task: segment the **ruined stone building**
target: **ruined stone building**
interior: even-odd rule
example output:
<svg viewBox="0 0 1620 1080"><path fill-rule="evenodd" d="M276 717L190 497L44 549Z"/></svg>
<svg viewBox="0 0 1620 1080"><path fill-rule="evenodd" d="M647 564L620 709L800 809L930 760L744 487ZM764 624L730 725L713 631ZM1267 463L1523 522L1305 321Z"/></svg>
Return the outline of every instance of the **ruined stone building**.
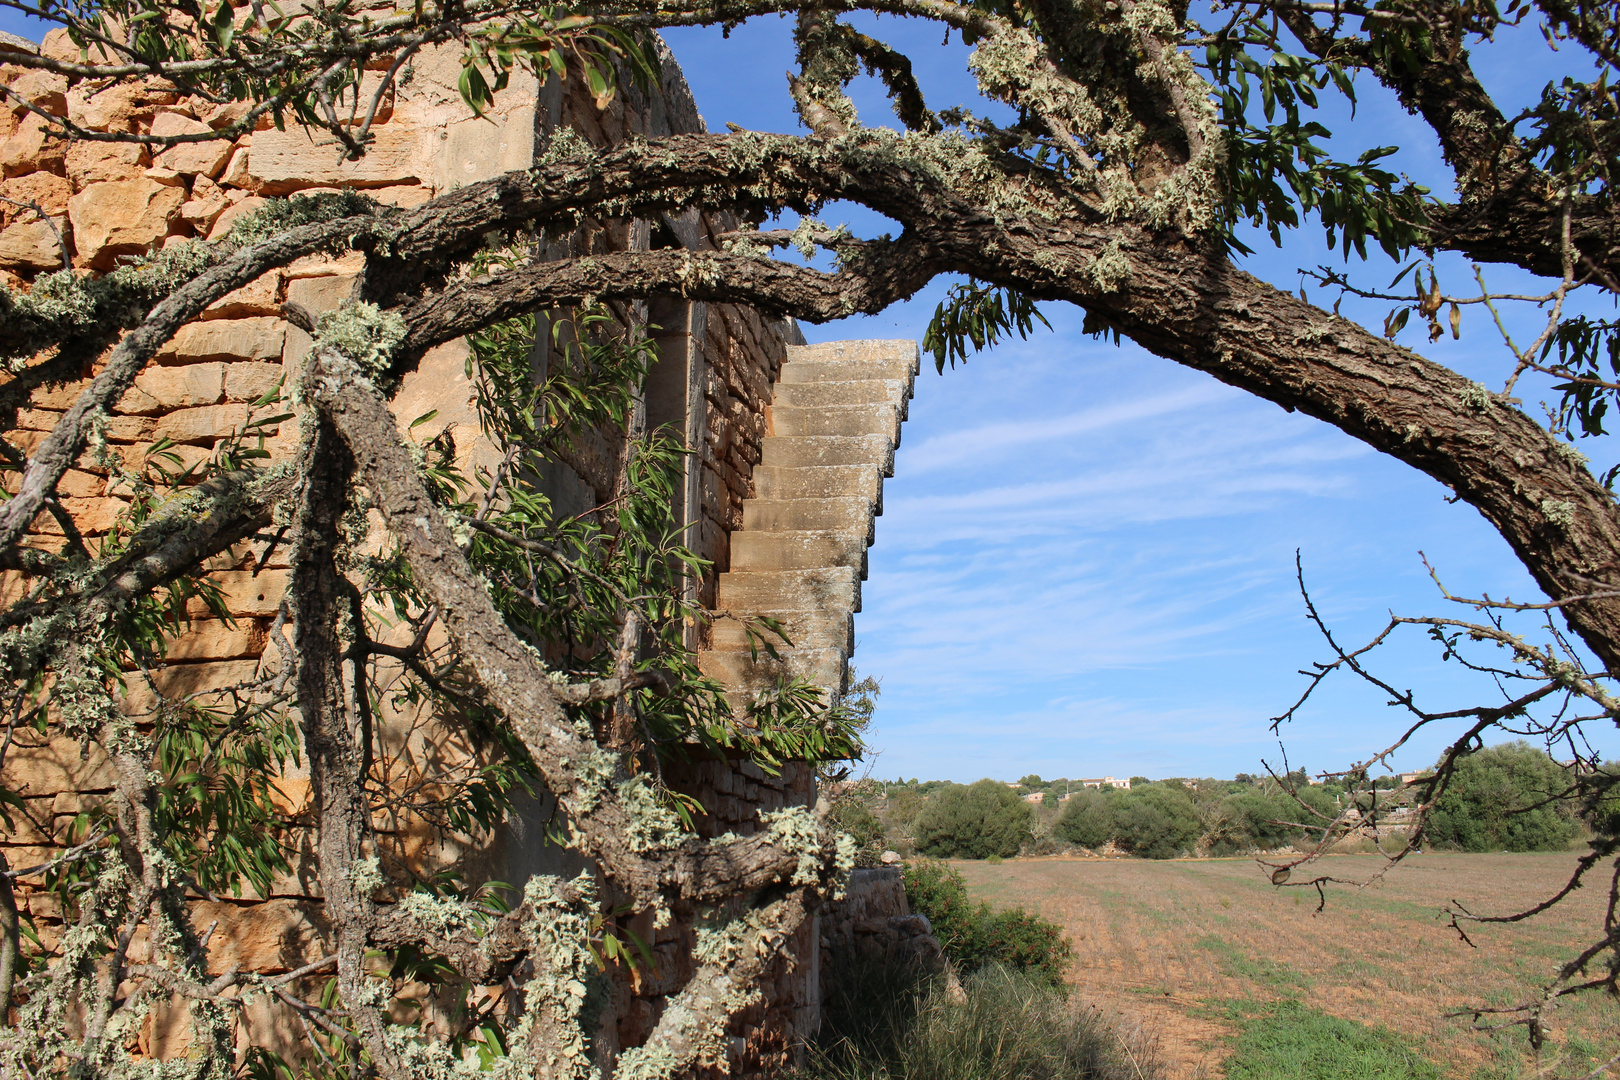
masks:
<svg viewBox="0 0 1620 1080"><path fill-rule="evenodd" d="M796 326L737 306L694 303L671 297L651 302L642 316L658 326L659 359L645 388L648 425L670 425L693 450L678 508L692 547L712 566L697 588L707 608L780 619L794 645L777 661L751 658L740 623L719 619L700 642L702 668L742 695L772 680L782 665L835 692L843 689L868 545L918 362L913 341L806 344ZM370 151L359 162L342 162L334 145L295 126L265 127L239 139L192 142L155 155L131 144L61 142L22 109L0 111L0 276L21 288L68 262L77 273L104 273L126 257L193 237L212 238L273 197L353 187L385 203L411 207L459 185L528 166L567 128L600 147L630 137L703 130L680 70L665 54L660 86L627 88L604 113L576 81L514 80L485 118L471 116L455 90L459 53L444 48L416 60L413 79L389 102ZM160 440L177 468L195 463L268 409L254 410L305 357L311 340L281 316L289 301L318 312L343 303L361 266L355 257L306 259L232 293L179 332L126 396L106 427L106 450L137 471ZM280 661L270 642L288 576L283 550L259 566L249 554L218 560L213 578L232 620L216 619L201 601L150 684L171 697L238 685ZM320 899L312 871L297 869L262 896L196 898L196 924L209 927L209 970L288 971L323 953ZM105 760L73 743L21 734L4 757L3 782L22 796L27 811L0 841L12 868L47 861L76 817L110 789ZM0 65L0 78L26 100L51 103L87 129L201 133L241 115L156 87L103 91ZM764 1003L738 1022L734 1050L750 1072L780 1061L818 1024L818 928L811 924L764 987ZM815 801L813 766L791 762L778 778L734 762L695 760L670 779L703 803L705 833L752 832L758 811ZM402 423L433 412L432 429L453 431L462 457L480 453L463 342L432 349L405 378L392 403ZM636 1045L651 1028L663 1000L690 972L690 928L647 926L659 962L617 993L600 1035L607 1047ZM725 215L689 213L656 221L587 222L566 242L577 252L671 246L705 250L734 225ZM126 506L127 493L108 489L108 471L89 452L61 484L60 509L86 539L104 535ZM559 858L536 828L493 840L476 853L491 878L514 882ZM602 464L584 453L545 480L558 512L583 513L606 502ZM75 399L83 382L45 388L5 421L12 445L27 453ZM63 928L51 897L22 884L17 897L48 947ZM260 426L273 461L294 452L297 421ZM141 1050L161 1057L182 1052L158 1019L148 1025ZM906 914L888 873L889 899L859 901L878 920ZM427 864L472 856L423 839L410 853ZM298 1038L288 1019L263 1003L258 1022L290 1042ZM137 714L154 706L151 686L133 679L125 708ZM40 542L60 542L64 519L47 512L33 525ZM279 781L288 812L295 815L305 795L295 772ZM59 30L41 48L77 54ZM9 600L23 585L13 576L1 582Z"/></svg>

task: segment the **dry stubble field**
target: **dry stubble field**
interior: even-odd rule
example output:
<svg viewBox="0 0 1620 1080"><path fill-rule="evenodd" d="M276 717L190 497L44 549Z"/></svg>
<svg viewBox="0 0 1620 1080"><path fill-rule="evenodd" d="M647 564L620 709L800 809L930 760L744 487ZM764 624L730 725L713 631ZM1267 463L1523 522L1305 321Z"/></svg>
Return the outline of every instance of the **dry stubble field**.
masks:
<svg viewBox="0 0 1620 1080"><path fill-rule="evenodd" d="M1493 1038L1472 1033L1467 1019L1443 1015L1468 1003L1517 1001L1600 925L1605 883L1595 881L1548 914L1526 924L1479 928L1470 949L1437 913L1453 897L1477 912L1506 912L1546 896L1573 868L1574 854L1428 854L1406 861L1382 884L1362 890L1334 888L1326 912L1315 914L1315 891L1274 888L1252 860L1019 859L999 865L956 861L974 896L998 906L1023 905L1064 926L1076 949L1071 978L1082 999L1155 1033L1174 1078L1220 1077L1233 1028L1232 1004L1293 997L1334 1016L1393 1029L1409 1037L1451 1077L1531 1077L1548 1065L1550 1075L1571 1076L1573 1066L1620 1053L1620 1003L1589 996L1555 1013L1551 1039L1539 1062L1528 1054L1522 1030ZM1358 881L1371 875L1382 860L1365 855L1328 859L1324 872Z"/></svg>

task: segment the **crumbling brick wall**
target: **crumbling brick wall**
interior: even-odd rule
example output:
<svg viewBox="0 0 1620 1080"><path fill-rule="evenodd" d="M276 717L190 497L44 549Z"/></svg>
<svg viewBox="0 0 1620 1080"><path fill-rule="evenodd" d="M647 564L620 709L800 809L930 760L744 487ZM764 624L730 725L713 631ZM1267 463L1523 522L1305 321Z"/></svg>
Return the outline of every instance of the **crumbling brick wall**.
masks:
<svg viewBox="0 0 1620 1080"><path fill-rule="evenodd" d="M630 84L608 112L598 111L578 84L514 79L486 120L471 117L454 90L458 54L448 47L422 55L410 85L387 102L366 157L345 163L328 138L265 124L247 136L181 145L154 156L137 145L60 141L21 108L1 108L0 281L22 289L66 263L77 273L105 273L121 259L194 238L213 239L275 196L354 188L391 205L414 206L454 187L529 164L559 124L572 127L596 145L703 128L677 67L666 62L662 86L645 92ZM352 258L310 257L268 274L217 302L181 331L126 395L106 425L107 450L127 469L138 472L161 440L165 467L180 471L204 461L255 415L252 406L298 369L312 342L280 316L284 302L324 311L345 301L362 262ZM713 564L700 592L712 604L714 573L728 568L727 543L752 484L772 381L797 328L732 305L691 305L674 298L665 307L688 328L701 438L692 545ZM133 676L125 708L135 715L150 712L158 695L220 694L284 663L270 643L289 575L285 548L251 551L245 546L211 563L230 621L215 618L200 600L191 601L192 621L147 683ZM306 858L262 895L194 901L198 927L208 930L208 967L279 974L322 956L328 947L313 862ZM12 868L38 865L57 854L76 818L111 792L107 763L94 747L20 731L4 757L0 781L23 796L26 811L0 845ZM107 89L2 64L0 79L25 100L59 109L88 130L174 133L211 131L240 115L239 106L214 107L158 85ZM815 1022L815 928L809 925L766 981L764 1003L733 1026L742 1073L780 1066ZM696 761L670 769L670 781L704 803L703 832L753 832L757 810L815 801L813 769L794 763L776 778L739 762ZM392 404L403 423L437 409L439 425L456 427L464 462L479 452L463 342L431 350L405 378ZM646 935L658 951L658 966L623 982L601 1036L608 1045L633 1046L652 1029L666 996L690 973L691 929L679 925ZM567 861L530 829L493 838L406 837L403 848L423 867L469 861L506 880ZM738 223L727 214L689 214L657 223L589 222L560 244L570 252L635 248L665 234L690 247L711 247ZM89 451L62 480L60 507L91 543L111 531L130 501ZM83 389L94 370L37 392L4 423L11 446L28 454ZM62 914L49 895L23 881L17 897L49 949L60 939ZM293 1020L262 1001L248 1011L257 1037L287 1047L300 1038ZM429 719L411 723L399 749L473 754ZM556 497L601 495L604 477L582 462L553 479ZM160 1009L142 1035L142 1050L160 1056L182 1053L181 1025L166 1023ZM272 460L287 460L296 448L295 420L261 425ZM308 781L295 771L278 780L284 810L295 817L308 803ZM34 522L29 542L57 547L65 529L49 512ZM78 51L59 30L41 45L46 54L76 60ZM10 601L27 585L17 575L3 575L0 596ZM308 852L309 836L292 829L290 842ZM257 410L259 418L286 408L275 404Z"/></svg>

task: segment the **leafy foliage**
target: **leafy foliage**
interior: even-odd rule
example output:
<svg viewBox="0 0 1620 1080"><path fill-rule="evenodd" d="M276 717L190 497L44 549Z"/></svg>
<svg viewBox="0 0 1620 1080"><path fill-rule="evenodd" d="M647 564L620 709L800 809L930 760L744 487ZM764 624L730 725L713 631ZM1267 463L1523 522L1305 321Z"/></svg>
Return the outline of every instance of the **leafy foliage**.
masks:
<svg viewBox="0 0 1620 1080"><path fill-rule="evenodd" d="M1105 790L1083 788L1070 795L1053 827L1053 833L1060 839L1089 848L1100 848L1115 836L1114 814L1117 795L1113 788Z"/></svg>
<svg viewBox="0 0 1620 1080"><path fill-rule="evenodd" d="M1284 230L1300 227L1303 214L1317 213L1331 249L1337 242L1364 259L1369 238L1396 260L1424 237L1426 189L1377 165L1399 148L1385 145L1364 151L1354 163L1337 162L1320 142L1333 136L1320 122L1303 120L1300 107L1317 108L1319 91L1331 85L1353 104L1356 96L1349 72L1339 62L1320 62L1284 51L1275 26L1251 17L1225 27L1206 48L1206 67L1217 89L1221 125L1228 138L1223 189L1228 227L1244 221L1264 229L1280 247ZM1253 91L1258 86L1264 127L1252 122ZM1228 239L1238 250L1248 250L1239 242ZM1259 46L1259 57L1249 51L1249 46Z"/></svg>
<svg viewBox="0 0 1620 1080"><path fill-rule="evenodd" d="M1202 833L1201 822L1192 798L1177 781L1134 786L1119 794L1114 809L1115 840L1121 848L1141 858L1168 859L1188 852Z"/></svg>
<svg viewBox="0 0 1620 1080"><path fill-rule="evenodd" d="M968 899L965 881L957 871L942 862L923 860L905 865L904 876L907 899L914 912L927 916L948 958L968 972L993 964L1005 965L1062 990L1063 977L1072 956L1072 947L1059 926L1019 907L996 910L986 903L975 904Z"/></svg>
<svg viewBox="0 0 1620 1080"><path fill-rule="evenodd" d="M967 362L969 344L975 352L982 351L1015 332L1023 339L1027 339L1037 320L1049 329L1050 325L1029 296L1014 289L985 285L972 279L950 286L945 300L938 305L922 339L922 349L933 354L937 371L943 372L947 361L953 369L958 361Z"/></svg>
<svg viewBox="0 0 1620 1080"><path fill-rule="evenodd" d="M969 786L953 785L935 795L917 819L914 827L918 850L937 857L984 858L993 854L1007 857L1015 855L1029 836L1030 806L1005 784L985 778Z"/></svg>
<svg viewBox="0 0 1620 1080"><path fill-rule="evenodd" d="M1521 740L1480 749L1459 759L1429 818L1427 834L1435 845L1469 851L1566 851L1576 833L1574 809L1566 799L1570 784L1562 769L1544 751Z"/></svg>

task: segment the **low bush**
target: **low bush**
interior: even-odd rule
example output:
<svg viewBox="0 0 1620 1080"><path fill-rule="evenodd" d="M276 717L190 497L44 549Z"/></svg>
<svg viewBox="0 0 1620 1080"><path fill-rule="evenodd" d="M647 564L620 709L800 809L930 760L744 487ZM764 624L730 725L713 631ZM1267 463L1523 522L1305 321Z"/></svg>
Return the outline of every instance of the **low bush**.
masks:
<svg viewBox="0 0 1620 1080"><path fill-rule="evenodd" d="M1070 794L1052 829L1053 834L1059 838L1087 848L1100 848L1115 836L1114 805L1118 795L1111 787L1105 790L1083 788Z"/></svg>
<svg viewBox="0 0 1620 1080"><path fill-rule="evenodd" d="M1096 1011L1075 1006L1039 979L994 963L964 978L959 987L951 987L950 976L937 976L919 983L911 993L894 994L900 987L894 974L851 975L848 994L840 986L838 1008L829 1010L821 1043L813 1049L802 1080L1154 1080L1161 1075L1149 1047L1128 1044ZM854 1019L853 1029L838 1026Z"/></svg>
<svg viewBox="0 0 1620 1080"><path fill-rule="evenodd" d="M1120 795L1114 807L1115 841L1123 849L1139 857L1154 859L1174 858L1190 850L1202 834L1202 822L1191 796L1180 783L1170 782L1135 786Z"/></svg>
<svg viewBox="0 0 1620 1080"><path fill-rule="evenodd" d="M920 861L904 867L905 890L912 911L927 916L950 962L966 972L991 964L1000 964L1025 973L1062 992L1067 992L1062 978L1072 956L1072 948L1061 927L1019 907L996 911L987 903L969 901L965 881L956 870L940 862Z"/></svg>
<svg viewBox="0 0 1620 1080"><path fill-rule="evenodd" d="M982 859L992 855L1012 858L1029 838L1032 807L1005 784L986 778L969 786L949 785L931 798L915 820L914 831L917 849L930 856Z"/></svg>
<svg viewBox="0 0 1620 1080"><path fill-rule="evenodd" d="M1560 797L1571 785L1563 770L1545 751L1519 740L1479 750L1459 759L1454 773L1430 815L1427 833L1433 845L1471 851L1557 851L1567 849L1577 830L1573 806Z"/></svg>

